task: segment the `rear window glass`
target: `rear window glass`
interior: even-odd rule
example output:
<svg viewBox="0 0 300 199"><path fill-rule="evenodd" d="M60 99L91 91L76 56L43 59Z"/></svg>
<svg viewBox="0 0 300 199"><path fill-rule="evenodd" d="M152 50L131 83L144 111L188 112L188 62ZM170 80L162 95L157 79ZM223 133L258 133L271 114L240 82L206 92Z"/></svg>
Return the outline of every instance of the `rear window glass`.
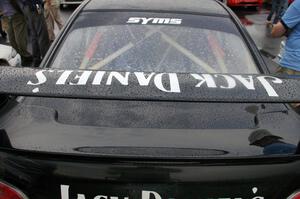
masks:
<svg viewBox="0 0 300 199"><path fill-rule="evenodd" d="M187 73L191 72L208 73L257 73L257 68L250 53L234 25L229 18L193 15L180 15L156 13L102 13L83 13L77 19L52 62L52 67L57 68L99 70L130 71L161 72L178 72Z"/></svg>

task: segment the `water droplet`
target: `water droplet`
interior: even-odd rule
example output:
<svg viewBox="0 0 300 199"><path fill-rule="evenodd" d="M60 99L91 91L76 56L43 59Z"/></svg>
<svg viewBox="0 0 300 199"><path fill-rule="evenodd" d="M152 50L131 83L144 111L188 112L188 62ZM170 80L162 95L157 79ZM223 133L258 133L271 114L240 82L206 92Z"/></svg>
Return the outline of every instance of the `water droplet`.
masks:
<svg viewBox="0 0 300 199"><path fill-rule="evenodd" d="M252 190L254 194L256 194L258 190L258 188L257 187L253 187Z"/></svg>
<svg viewBox="0 0 300 199"><path fill-rule="evenodd" d="M34 93L38 93L39 92L39 88L36 88L31 91Z"/></svg>

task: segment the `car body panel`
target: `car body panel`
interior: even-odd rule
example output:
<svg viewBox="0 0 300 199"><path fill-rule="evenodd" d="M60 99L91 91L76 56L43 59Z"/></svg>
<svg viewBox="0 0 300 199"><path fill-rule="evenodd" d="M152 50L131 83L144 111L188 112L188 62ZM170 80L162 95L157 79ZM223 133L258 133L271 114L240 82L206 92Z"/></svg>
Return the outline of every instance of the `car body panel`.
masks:
<svg viewBox="0 0 300 199"><path fill-rule="evenodd" d="M287 112L286 107L279 105L265 105L264 109L258 110L257 115L253 115L248 109L261 109L253 104L234 104L234 108L226 104L193 103L147 102L138 101L130 102L114 100L109 101L101 100L55 100L55 104L52 99L37 100L28 98L23 104L16 107L2 119L1 123L4 128L1 132L1 137L6 139L5 146L14 149L80 155L85 156L89 155L109 157L134 157L175 159L200 159L210 157L218 158L263 156L293 154L289 151L285 152L264 154L264 147L250 145L248 138L257 129L268 129L272 134L280 137L287 143L294 145L296 151L299 139L298 133L299 125L296 121L300 119L291 112ZM221 113L210 113L209 109L215 108L223 108ZM198 119L202 117L209 117L215 116L214 124L208 119ZM281 131L281 126L290 126L286 131ZM160 117L156 119L156 113L163 109ZM57 109L64 105L64 111ZM273 121L281 120L274 126ZM202 111L194 110L197 108Z"/></svg>
<svg viewBox="0 0 300 199"><path fill-rule="evenodd" d="M259 199L285 199L300 187L299 176L299 115L287 104L272 99L265 90L252 94L235 93L243 96L242 100L227 91L223 92L228 98L222 103L222 95L217 95L218 100L212 102L213 94L209 100L205 100L207 93L219 93L205 87L204 92L196 92L199 99L192 101L187 94L184 99L178 99L178 93L157 94L155 99L149 97L153 93L141 86L127 86L127 90L114 78L114 84L107 83L100 92L91 85L77 85L82 74L78 71L72 74L72 80L60 85L50 84L43 96L43 86L41 82L57 82L57 78L46 77L31 79L33 72L42 72L33 70L28 79L24 78L27 70L23 69L25 74L15 77L15 89L4 88L8 94L16 90L32 97L21 97L11 100L1 109L0 152L0 180L13 185L25 193L29 199L141 199L183 198L194 199L238 199L252 198ZM47 68L67 36L79 14L86 12L144 12L197 14L207 16L225 17L232 20L254 59L260 73L268 73L265 63L251 39L236 17L223 4L208 0L200 3L193 0L188 2L167 0L162 3L157 0L151 1L103 1L96 0L83 2L53 44L42 64ZM270 153L266 154L263 147L253 145L250 136L253 132L264 129L289 145L294 145L295 152ZM295 99L296 88L285 100ZM261 94L267 95L262 103L258 101ZM296 81L285 76L284 81L291 82ZM137 99L139 92L147 97ZM56 75L59 68L48 73ZM286 85L278 90L285 93ZM256 99L252 104L246 99ZM89 98L90 93L95 99L82 99ZM105 92L111 97L105 99ZM136 91L135 96L128 91ZM184 85L188 88L188 80ZM234 104L230 99L237 100ZM277 84L271 81L271 86ZM156 88L153 83L150 88ZM84 90L82 93L75 93Z"/></svg>
<svg viewBox="0 0 300 199"><path fill-rule="evenodd" d="M152 101L190 102L206 102L223 103L230 102L234 103L238 102L243 103L285 103L298 102L300 98L298 90L299 81L299 77L286 79L285 76L260 75L256 74L231 74L183 73L128 72L114 71L77 70L49 69L37 69L27 68L23 69L3 67L0 71L3 76L2 79L6 84L0 86L1 92L5 94L22 95L26 96L87 99L104 99ZM285 90L286 87L296 88L291 90ZM17 80L20 84L12 85ZM147 81L143 80L148 76Z"/></svg>
<svg viewBox="0 0 300 199"><path fill-rule="evenodd" d="M105 198L116 199L146 199L153 198L157 199L166 198L201 198L206 199L211 198L215 199L226 198L285 198L295 190L299 184L299 174L298 170L300 162L299 159L264 159L242 160L238 161L232 160L224 162L212 161L207 160L196 162L190 162L142 161L114 159L92 158L84 158L77 156L63 156L52 154L36 154L28 152L8 151L1 150L0 154L1 160L1 166L0 171L5 174L5 180L22 190L30 198L35 199L40 198L49 199L58 198L62 199L81 198L94 198L101 195ZM274 182L280 182L281 186Z"/></svg>

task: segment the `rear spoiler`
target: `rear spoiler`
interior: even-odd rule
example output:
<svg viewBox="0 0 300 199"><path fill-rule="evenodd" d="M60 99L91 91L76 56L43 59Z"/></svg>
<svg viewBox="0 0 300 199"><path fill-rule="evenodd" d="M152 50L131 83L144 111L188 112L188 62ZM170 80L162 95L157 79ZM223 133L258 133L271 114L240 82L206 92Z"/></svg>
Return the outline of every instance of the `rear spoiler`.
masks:
<svg viewBox="0 0 300 199"><path fill-rule="evenodd" d="M42 69L6 67L0 67L0 93L9 95L22 96L85 99L109 99L132 100L149 100L172 101L209 102L254 102L283 103L300 102L300 76L278 76L247 74L210 74L188 73L168 73L134 72L101 71L79 70Z"/></svg>

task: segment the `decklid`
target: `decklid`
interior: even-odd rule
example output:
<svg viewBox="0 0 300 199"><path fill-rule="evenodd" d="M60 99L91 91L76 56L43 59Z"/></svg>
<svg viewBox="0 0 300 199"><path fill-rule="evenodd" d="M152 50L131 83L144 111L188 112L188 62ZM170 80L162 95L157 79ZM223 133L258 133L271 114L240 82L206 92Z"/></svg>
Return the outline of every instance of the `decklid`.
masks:
<svg viewBox="0 0 300 199"><path fill-rule="evenodd" d="M133 72L101 71L77 70L43 69L2 67L0 70L1 81L0 88L0 93L14 95L65 98L98 99L144 100L171 101L208 102L272 102L277 103L300 102L300 80L299 76L282 76L238 74L216 74L178 73Z"/></svg>
<svg viewBox="0 0 300 199"><path fill-rule="evenodd" d="M33 151L116 157L176 159L193 159L211 157L215 158L260 156L265 155L291 155L296 151L299 140L299 115L282 103L300 101L299 78L295 77L278 77L259 75L206 74L189 74L133 72L99 71L62 70L3 67L0 71L1 78L0 93L19 96L32 96L24 99L19 98L18 103L3 110L0 120L0 147ZM279 154L277 151L266 154L263 147L253 146L250 137L256 133L255 137L268 134L279 138L286 143L287 147L292 148Z"/></svg>

